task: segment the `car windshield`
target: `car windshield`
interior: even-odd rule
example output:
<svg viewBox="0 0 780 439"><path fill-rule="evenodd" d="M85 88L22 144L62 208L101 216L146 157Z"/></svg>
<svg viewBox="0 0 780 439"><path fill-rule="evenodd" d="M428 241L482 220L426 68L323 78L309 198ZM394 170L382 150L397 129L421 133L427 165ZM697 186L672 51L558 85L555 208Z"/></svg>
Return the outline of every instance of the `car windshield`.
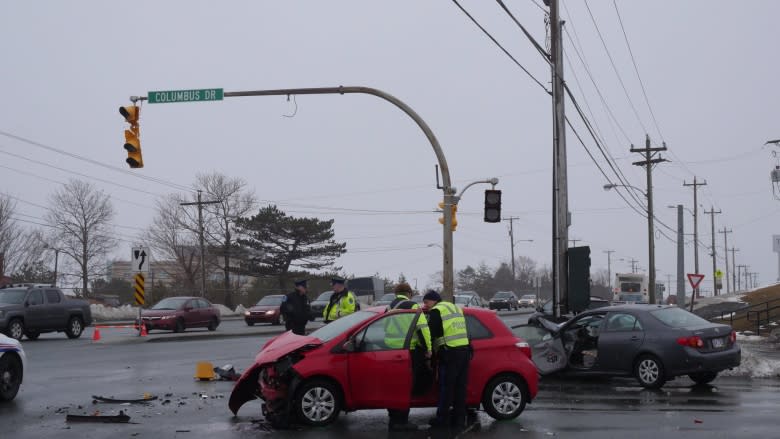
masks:
<svg viewBox="0 0 780 439"><path fill-rule="evenodd" d="M382 296L379 300L382 301L392 301L396 298L395 294L390 293Z"/></svg>
<svg viewBox="0 0 780 439"><path fill-rule="evenodd" d="M316 330L309 335L316 338L326 343L354 326L372 317L377 315L377 313L370 311L359 311L338 319Z"/></svg>
<svg viewBox="0 0 780 439"><path fill-rule="evenodd" d="M4 291L0 291L0 303L9 304L22 304L24 300L26 294L26 290L6 290Z"/></svg>
<svg viewBox="0 0 780 439"><path fill-rule="evenodd" d="M420 295L416 295L411 298L411 300L419 304L421 304L423 301L423 297L425 296Z"/></svg>
<svg viewBox="0 0 780 439"><path fill-rule="evenodd" d="M525 295L521 297L523 298L522 299L530 300L535 299L535 295Z"/></svg>
<svg viewBox="0 0 780 439"><path fill-rule="evenodd" d="M333 293L332 291L328 291L320 294L316 299L316 301L328 301Z"/></svg>
<svg viewBox="0 0 780 439"><path fill-rule="evenodd" d="M649 313L666 325L675 328L679 328L706 325L711 323L696 315L677 307L670 307L652 311Z"/></svg>
<svg viewBox="0 0 780 439"><path fill-rule="evenodd" d="M470 296L455 296L455 303L458 304L465 304L469 302Z"/></svg>
<svg viewBox="0 0 780 439"><path fill-rule="evenodd" d="M285 296L276 295L272 296L267 296L262 298L256 305L259 306L277 306L281 304Z"/></svg>
<svg viewBox="0 0 780 439"><path fill-rule="evenodd" d="M498 292L494 297L494 298L503 299L511 298L512 297L512 293L508 292Z"/></svg>
<svg viewBox="0 0 780 439"><path fill-rule="evenodd" d="M188 299L184 299L168 298L169 299L164 299L150 309L157 310L175 310L180 308Z"/></svg>

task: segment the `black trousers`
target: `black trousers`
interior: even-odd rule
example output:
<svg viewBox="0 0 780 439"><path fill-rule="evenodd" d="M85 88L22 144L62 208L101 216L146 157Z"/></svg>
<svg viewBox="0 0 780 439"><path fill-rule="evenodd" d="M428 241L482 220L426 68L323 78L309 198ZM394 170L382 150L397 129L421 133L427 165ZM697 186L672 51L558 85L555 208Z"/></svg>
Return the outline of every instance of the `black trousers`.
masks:
<svg viewBox="0 0 780 439"><path fill-rule="evenodd" d="M285 320L285 326L286 330L292 330L294 334L301 335L305 335L305 327L308 321L295 321Z"/></svg>
<svg viewBox="0 0 780 439"><path fill-rule="evenodd" d="M456 427L463 427L466 423L466 395L468 380L468 375L471 352L468 347L449 349L442 349L439 353L439 402L437 410L437 419L441 425L452 425Z"/></svg>

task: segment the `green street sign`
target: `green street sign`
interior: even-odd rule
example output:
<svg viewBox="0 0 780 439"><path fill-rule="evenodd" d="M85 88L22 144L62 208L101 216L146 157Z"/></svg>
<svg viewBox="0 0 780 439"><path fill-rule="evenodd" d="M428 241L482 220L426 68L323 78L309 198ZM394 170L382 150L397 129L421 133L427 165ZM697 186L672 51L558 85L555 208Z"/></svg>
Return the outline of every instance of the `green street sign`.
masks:
<svg viewBox="0 0 780 439"><path fill-rule="evenodd" d="M217 88L215 89L204 89L182 90L156 91L152 91L148 92L147 99L149 103L166 103L189 102L212 101L216 101L223 100L224 94L222 88Z"/></svg>

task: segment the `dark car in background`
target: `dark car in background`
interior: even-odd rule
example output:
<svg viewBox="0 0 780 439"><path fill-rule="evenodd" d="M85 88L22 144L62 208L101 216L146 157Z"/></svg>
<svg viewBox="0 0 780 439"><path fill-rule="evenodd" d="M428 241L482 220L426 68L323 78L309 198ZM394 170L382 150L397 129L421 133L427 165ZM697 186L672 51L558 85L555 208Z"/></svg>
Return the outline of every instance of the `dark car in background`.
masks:
<svg viewBox="0 0 780 439"><path fill-rule="evenodd" d="M478 296L456 294L454 297L454 303L462 307L479 308L484 307Z"/></svg>
<svg viewBox="0 0 780 439"><path fill-rule="evenodd" d="M264 297L253 306L246 310L244 316L244 320L248 326L252 326L257 323L269 323L275 325L279 325L284 323L284 317L281 312L281 306L286 296L284 295L270 295Z"/></svg>
<svg viewBox="0 0 780 439"><path fill-rule="evenodd" d="M170 297L162 300L155 305L151 309L142 311L141 320L146 327L147 331L158 329L176 332L183 332L188 328L203 327L213 332L220 325L220 311L206 299L194 297Z"/></svg>
<svg viewBox="0 0 780 439"><path fill-rule="evenodd" d="M517 310L519 306L518 298L515 293L507 291L497 292L489 302L489 308L492 310L499 310L503 309L510 310Z"/></svg>
<svg viewBox="0 0 780 439"><path fill-rule="evenodd" d="M741 361L741 351L736 342L736 334L729 325L712 323L676 306L636 304L604 307L584 312L561 325L542 319L537 322L513 327L513 332L531 345L532 357L541 375L546 375L558 372L572 375L633 376L644 388L661 388L667 380L687 374L696 384L705 384L714 380L721 371L739 366Z"/></svg>
<svg viewBox="0 0 780 439"><path fill-rule="evenodd" d="M24 335L31 340L37 339L41 333L54 332L65 332L68 338L74 339L80 337L84 328L92 324L92 317L90 305L87 301L68 297L58 288L43 284L16 284L0 288L0 331L17 340L21 340Z"/></svg>
<svg viewBox="0 0 780 439"><path fill-rule="evenodd" d="M333 291L327 291L320 294L315 300L310 303L310 320L313 321L317 318L321 318L323 314L325 308L328 304Z"/></svg>

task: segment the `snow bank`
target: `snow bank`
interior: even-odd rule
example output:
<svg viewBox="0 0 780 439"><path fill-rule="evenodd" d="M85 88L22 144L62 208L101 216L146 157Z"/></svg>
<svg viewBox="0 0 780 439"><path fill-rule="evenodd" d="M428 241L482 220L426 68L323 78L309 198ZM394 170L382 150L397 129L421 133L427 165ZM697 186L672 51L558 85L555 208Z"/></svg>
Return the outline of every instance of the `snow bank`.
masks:
<svg viewBox="0 0 780 439"><path fill-rule="evenodd" d="M742 354L740 366L732 370L726 370L720 373L724 376L736 376L756 378L769 378L780 377L780 359L772 358L764 354L754 351L752 347L742 345Z"/></svg>
<svg viewBox="0 0 780 439"><path fill-rule="evenodd" d="M138 315L138 308L130 305L125 305L118 307L111 307L100 304L90 304L92 315L94 320L99 321L120 321L135 320ZM246 310L242 305L238 305L234 311L221 304L214 304L220 311L221 317L242 316Z"/></svg>

